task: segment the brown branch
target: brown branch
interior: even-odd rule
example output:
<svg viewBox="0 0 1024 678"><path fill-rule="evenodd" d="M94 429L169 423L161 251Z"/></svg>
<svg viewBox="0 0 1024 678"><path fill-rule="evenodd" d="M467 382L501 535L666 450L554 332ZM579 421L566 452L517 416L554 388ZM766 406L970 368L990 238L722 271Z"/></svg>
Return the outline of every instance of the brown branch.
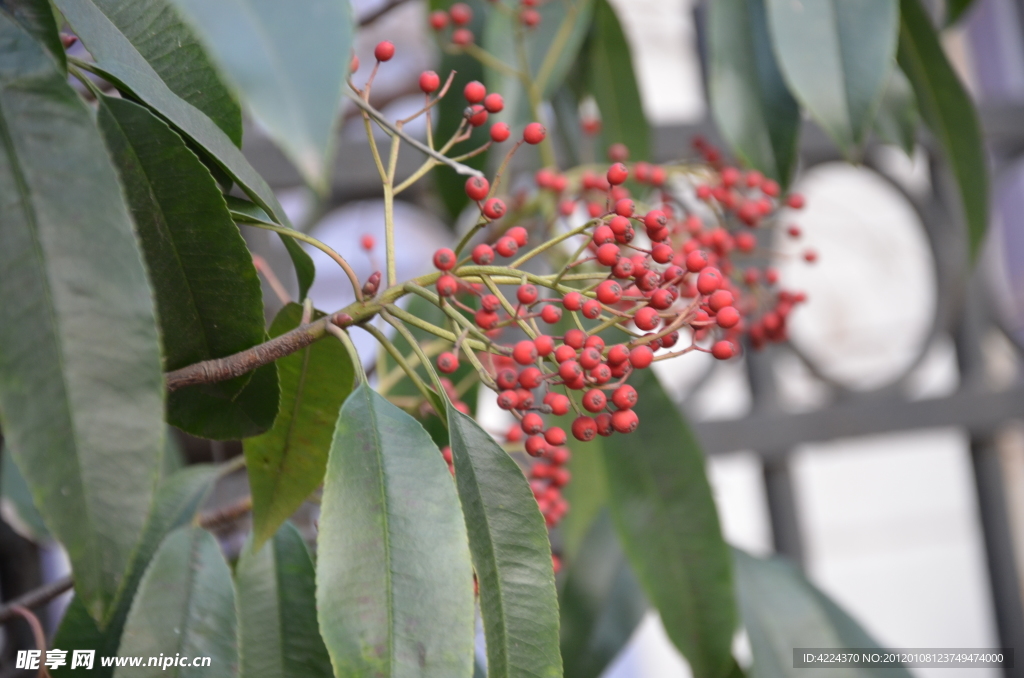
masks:
<svg viewBox="0 0 1024 678"><path fill-rule="evenodd" d="M250 512L254 503L250 494L233 503L210 511L202 514L198 518L197 522L202 528L217 530L222 528L234 522Z"/></svg>
<svg viewBox="0 0 1024 678"><path fill-rule="evenodd" d="M356 322L347 314L339 312L333 315L324 317L246 350L226 357L204 361L166 373L165 378L168 391L173 391L188 386L221 382L240 376L274 361L303 349L326 335L326 326L328 322L344 327Z"/></svg>
<svg viewBox="0 0 1024 678"><path fill-rule="evenodd" d="M69 575L28 592L0 608L0 625L22 614L19 610L37 607L50 601L69 590L73 587L73 578Z"/></svg>
<svg viewBox="0 0 1024 678"><path fill-rule="evenodd" d="M408 1L409 0L390 0L380 8L360 18L358 23L359 27L364 27L374 22L394 9Z"/></svg>

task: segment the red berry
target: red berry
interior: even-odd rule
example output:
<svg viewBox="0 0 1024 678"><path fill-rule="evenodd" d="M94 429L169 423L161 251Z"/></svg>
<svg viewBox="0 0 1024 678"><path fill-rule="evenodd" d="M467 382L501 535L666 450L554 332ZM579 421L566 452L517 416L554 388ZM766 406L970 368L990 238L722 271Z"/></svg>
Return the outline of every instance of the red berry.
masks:
<svg viewBox="0 0 1024 678"><path fill-rule="evenodd" d="M734 299L732 293L727 290L719 289L711 294L708 301L708 305L713 311L717 312L727 306L732 306Z"/></svg>
<svg viewBox="0 0 1024 678"><path fill-rule="evenodd" d="M534 28L540 23L541 19L539 12L531 8L522 10L520 15L520 19L523 25L529 28Z"/></svg>
<svg viewBox="0 0 1024 678"><path fill-rule="evenodd" d="M566 441L566 433L561 427L549 427L544 433L544 438L549 445L556 446L564 445Z"/></svg>
<svg viewBox="0 0 1024 678"><path fill-rule="evenodd" d="M498 371L495 380L500 389L505 390L514 389L518 381L517 376L514 370L507 368Z"/></svg>
<svg viewBox="0 0 1024 678"><path fill-rule="evenodd" d="M609 348L608 357L608 361L612 366L626 363L630 357L630 350L624 345L620 344Z"/></svg>
<svg viewBox="0 0 1024 678"><path fill-rule="evenodd" d="M640 345L633 348L630 352L629 357L629 361L633 368L638 369L644 369L650 366L653 361L653 351L648 345Z"/></svg>
<svg viewBox="0 0 1024 678"><path fill-rule="evenodd" d="M731 306L725 306L718 311L716 315L716 319L719 326L727 329L736 326L740 320L740 315L737 309Z"/></svg>
<svg viewBox="0 0 1024 678"><path fill-rule="evenodd" d="M582 367L586 370L591 370L602 362L602 354L598 349L591 347L583 350L579 357L579 361Z"/></svg>
<svg viewBox="0 0 1024 678"><path fill-rule="evenodd" d="M631 217L635 211L635 205L633 201L625 197L624 199L618 200L615 205L614 210L616 214L622 217Z"/></svg>
<svg viewBox="0 0 1024 678"><path fill-rule="evenodd" d="M616 215L609 221L608 226L616 237L623 236L631 227L629 219L620 215Z"/></svg>
<svg viewBox="0 0 1024 678"><path fill-rule="evenodd" d="M449 11L452 20L455 25L462 26L467 25L472 19L473 14L471 8L466 4L461 2L452 5Z"/></svg>
<svg viewBox="0 0 1024 678"><path fill-rule="evenodd" d="M481 127L486 123L489 114L482 105L476 104L467 109L466 116L469 123L472 127Z"/></svg>
<svg viewBox="0 0 1024 678"><path fill-rule="evenodd" d="M626 181L628 177L628 169L621 162L617 162L610 167L606 176L608 183L614 186L616 185L620 185Z"/></svg>
<svg viewBox="0 0 1024 678"><path fill-rule="evenodd" d="M572 432L575 438L581 441L586 442L593 440L597 433L597 427L593 418L583 415L574 420L571 427Z"/></svg>
<svg viewBox="0 0 1024 678"><path fill-rule="evenodd" d="M505 390L500 393L497 398L497 403L500 409L511 410L516 408L520 402L517 393L513 390Z"/></svg>
<svg viewBox="0 0 1024 678"><path fill-rule="evenodd" d="M556 306L548 304L541 311L541 318L545 323L554 324L560 321L562 316L562 309Z"/></svg>
<svg viewBox="0 0 1024 678"><path fill-rule="evenodd" d="M440 297L450 297L455 295L458 289L458 280L453 276L449 274L444 274L436 281L436 288Z"/></svg>
<svg viewBox="0 0 1024 678"><path fill-rule="evenodd" d="M383 62L389 61L395 54L395 45L389 41L382 41L375 46L374 55L378 61Z"/></svg>
<svg viewBox="0 0 1024 678"><path fill-rule="evenodd" d="M594 255L602 266L613 266L618 259L618 246L612 243L606 243L597 249L597 253Z"/></svg>
<svg viewBox="0 0 1024 678"><path fill-rule="evenodd" d="M436 268L443 271L448 271L452 269L457 262L456 256L452 250L447 248L441 248L436 251L433 257L433 263Z"/></svg>
<svg viewBox="0 0 1024 678"><path fill-rule="evenodd" d="M611 305L620 301L622 296L622 289L618 282L611 280L605 280L599 284L595 291L598 300L602 303L607 305Z"/></svg>
<svg viewBox="0 0 1024 678"><path fill-rule="evenodd" d="M735 354L735 347L733 343L727 340L723 340L715 343L712 348L711 352L716 359L725 360L732 358Z"/></svg>
<svg viewBox="0 0 1024 678"><path fill-rule="evenodd" d="M771 197L777 197L780 192L779 184L773 180L768 179L763 182L761 186L761 190L764 195Z"/></svg>
<svg viewBox="0 0 1024 678"><path fill-rule="evenodd" d="M812 249L809 249L804 252L803 257L808 263L813 263L817 260L818 256L816 251Z"/></svg>
<svg viewBox="0 0 1024 678"><path fill-rule="evenodd" d="M585 345L587 337L585 333L578 329L571 329L566 332L563 338L565 344L577 350L582 349Z"/></svg>
<svg viewBox="0 0 1024 678"><path fill-rule="evenodd" d="M539 387L543 380L543 373L536 367L531 366L526 368L519 374L518 379L519 385L525 389L530 390Z"/></svg>
<svg viewBox="0 0 1024 678"><path fill-rule="evenodd" d="M558 206L559 213L563 216L567 217L572 215L575 211L576 207L576 202L570 199L565 199L560 202Z"/></svg>
<svg viewBox="0 0 1024 678"><path fill-rule="evenodd" d="M598 435L605 437L611 436L614 432L611 422L611 414L604 412L605 413L598 414L595 420Z"/></svg>
<svg viewBox="0 0 1024 678"><path fill-rule="evenodd" d="M483 104L486 110L490 113L498 113L502 111L504 107L503 97L498 93L490 93L483 100Z"/></svg>
<svg viewBox="0 0 1024 678"><path fill-rule="evenodd" d="M505 214L506 208L504 202L498 198L490 198L485 203L482 210L484 215L489 219L493 220L501 218Z"/></svg>
<svg viewBox="0 0 1024 678"><path fill-rule="evenodd" d="M801 230L799 226L795 225L790 225L787 229L788 235L793 238L799 238L801 235Z"/></svg>
<svg viewBox="0 0 1024 678"><path fill-rule="evenodd" d="M445 11L441 10L438 10L431 13L429 20L431 27L435 30L439 31L443 29L448 25L449 17Z"/></svg>
<svg viewBox="0 0 1024 678"><path fill-rule="evenodd" d="M638 400L638 396L636 390L628 384L624 384L616 389L613 393L612 398L613 404L619 409L630 409L634 407Z"/></svg>
<svg viewBox="0 0 1024 678"><path fill-rule="evenodd" d="M518 250L518 245L514 239L507 236L502 236L497 242L494 249L501 257L510 257L515 255Z"/></svg>
<svg viewBox="0 0 1024 678"><path fill-rule="evenodd" d="M619 410L612 414L611 419L611 424L615 431L623 434L627 434L635 431L639 423L639 418L635 411L630 409Z"/></svg>
<svg viewBox="0 0 1024 678"><path fill-rule="evenodd" d="M549 405L552 409L552 413L558 416L562 416L568 413L571 407L569 398L567 396L560 394L553 394L550 401Z"/></svg>
<svg viewBox="0 0 1024 678"><path fill-rule="evenodd" d="M801 209L805 206L805 201L804 197L800 194L795 193L789 195L786 200L787 206L793 209Z"/></svg>
<svg viewBox="0 0 1024 678"><path fill-rule="evenodd" d="M480 82L475 80L466 84L463 91L465 99L471 104L477 104L483 101L486 96L486 87Z"/></svg>
<svg viewBox="0 0 1024 678"><path fill-rule="evenodd" d="M554 352L554 341L552 337L545 335L540 335L533 340L533 342L536 348L537 352L540 357L545 357Z"/></svg>
<svg viewBox="0 0 1024 678"><path fill-rule="evenodd" d="M532 122L525 127L523 135L524 141L529 144L534 145L541 143L546 138L546 129L538 122Z"/></svg>
<svg viewBox="0 0 1024 678"><path fill-rule="evenodd" d="M456 371L459 367L459 362L458 358L454 353L448 352L444 352L439 355L437 359L437 365L439 370L443 373L450 374Z"/></svg>
<svg viewBox="0 0 1024 678"><path fill-rule="evenodd" d="M543 455L547 449L547 445L542 435L534 435L527 438L524 445L525 450L531 457L539 457Z"/></svg>
<svg viewBox="0 0 1024 678"><path fill-rule="evenodd" d="M561 363L575 359L576 355L576 349L568 345L561 345L554 352L556 362Z"/></svg>
<svg viewBox="0 0 1024 678"><path fill-rule="evenodd" d="M527 244L529 236L525 228L518 226L514 226L507 231L506 235L513 238L517 243L519 247L523 247Z"/></svg>
<svg viewBox="0 0 1024 678"><path fill-rule="evenodd" d="M467 196L474 201L479 201L484 199L487 195L490 188L488 180L483 177L471 177L466 181L465 188Z"/></svg>
<svg viewBox="0 0 1024 678"><path fill-rule="evenodd" d="M697 280L697 288L701 295L709 295L721 287L723 280L720 272L715 268L708 267L701 271Z"/></svg>
<svg viewBox="0 0 1024 678"><path fill-rule="evenodd" d="M543 419L539 414L531 412L524 415L521 421L521 427L524 433L531 435L535 435L541 433L543 430L544 423Z"/></svg>
<svg viewBox="0 0 1024 678"><path fill-rule="evenodd" d="M632 277L634 270L634 265L631 259L625 257L621 257L616 261L612 270L613 276L620 279L626 279Z"/></svg>
<svg viewBox="0 0 1024 678"><path fill-rule="evenodd" d="M496 143L501 143L507 140L511 133L509 126L503 122L497 122L490 129L490 138Z"/></svg>
<svg viewBox="0 0 1024 678"><path fill-rule="evenodd" d="M452 36L452 43L461 46L471 44L474 42L474 36L471 30L460 28L453 31Z"/></svg>
<svg viewBox="0 0 1024 678"><path fill-rule="evenodd" d="M537 350L532 340L521 340L515 346L512 355L514 360L521 365L529 365L536 361L537 357Z"/></svg>
<svg viewBox="0 0 1024 678"><path fill-rule="evenodd" d="M558 375L566 382L573 381L582 376L583 372L582 368L576 360L567 360L559 365Z"/></svg>
<svg viewBox="0 0 1024 678"><path fill-rule="evenodd" d="M419 78L419 87L424 93L429 94L437 90L440 85L440 79L437 73L433 71L424 71Z"/></svg>
<svg viewBox="0 0 1024 678"><path fill-rule="evenodd" d="M494 329L498 322L498 315L493 312L482 309L475 312L474 320L479 327L486 330Z"/></svg>
<svg viewBox="0 0 1024 678"><path fill-rule="evenodd" d="M490 294L482 296L481 300L481 305L484 310L494 312L500 307L500 301L496 295Z"/></svg>
<svg viewBox="0 0 1024 678"><path fill-rule="evenodd" d="M593 320L601 316L601 306L600 302L594 299L590 299L583 303L582 314L585 318Z"/></svg>
<svg viewBox="0 0 1024 678"><path fill-rule="evenodd" d="M375 239L372 235L364 234L361 238L361 245L364 250L370 251L374 248L375 244Z"/></svg>
<svg viewBox="0 0 1024 678"><path fill-rule="evenodd" d="M360 61L358 57L353 54L350 61L350 73L354 73L359 70L360 65Z"/></svg>
<svg viewBox="0 0 1024 678"><path fill-rule="evenodd" d="M656 309L650 306L646 306L638 311L634 317L634 322L639 329L646 331L654 330L660 324L661 320Z"/></svg>
<svg viewBox="0 0 1024 678"><path fill-rule="evenodd" d="M663 243L657 243L652 248L652 259L659 264L667 264L672 258L674 254L674 251L672 247Z"/></svg>
<svg viewBox="0 0 1024 678"><path fill-rule="evenodd" d="M742 252L748 253L754 250L756 246L756 239L753 234L745 232L741 232L734 237L736 247Z"/></svg>
<svg viewBox="0 0 1024 678"><path fill-rule="evenodd" d="M517 300L522 304L529 305L535 302L539 295L537 288L531 284L527 284L519 287L516 292Z"/></svg>
<svg viewBox="0 0 1024 678"><path fill-rule="evenodd" d="M659 289L654 292L649 301L649 306L659 310L665 310L671 307L676 298L676 293L673 287L668 289Z"/></svg>
<svg viewBox="0 0 1024 678"><path fill-rule="evenodd" d="M518 409L528 409L532 407L534 403L534 398L532 392L524 389L517 389L516 394L519 401L518 405Z"/></svg>
<svg viewBox="0 0 1024 678"><path fill-rule="evenodd" d="M599 412L604 409L606 402L606 397L603 391L599 389L591 389L583 396L582 403L586 410L593 413Z"/></svg>
<svg viewBox="0 0 1024 678"><path fill-rule="evenodd" d="M602 224L595 228L592 238L593 243L598 246L614 243L615 235L609 226Z"/></svg>
<svg viewBox="0 0 1024 678"><path fill-rule="evenodd" d="M481 243L474 247L472 254L472 259L475 264L483 266L490 265L494 260L495 256L493 248L489 245L485 243Z"/></svg>
<svg viewBox="0 0 1024 678"><path fill-rule="evenodd" d="M685 262L687 270L694 272L702 271L709 263L709 259L707 253L702 250L695 250L687 254Z"/></svg>
<svg viewBox="0 0 1024 678"><path fill-rule="evenodd" d="M660 339L661 344L663 348L670 348L675 345L678 341L680 337L679 331L673 331Z"/></svg>
<svg viewBox="0 0 1024 678"><path fill-rule="evenodd" d="M563 296L562 302L565 309L572 311L577 311L582 308L583 298L579 292L570 292Z"/></svg>

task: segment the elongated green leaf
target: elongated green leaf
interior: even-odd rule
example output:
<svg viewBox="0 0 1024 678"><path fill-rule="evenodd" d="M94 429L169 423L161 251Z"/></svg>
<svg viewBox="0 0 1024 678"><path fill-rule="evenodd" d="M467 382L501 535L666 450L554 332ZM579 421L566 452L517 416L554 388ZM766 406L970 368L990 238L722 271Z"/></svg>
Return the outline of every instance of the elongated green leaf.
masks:
<svg viewBox="0 0 1024 678"><path fill-rule="evenodd" d="M696 678L721 678L731 670L731 642L736 623L729 552L721 533L719 520L705 472L704 459L696 439L654 375L647 371L630 380L640 396L635 410L641 422L636 432L628 436L613 436L603 443L612 514L628 557L652 604L657 606L670 639L687 658Z"/></svg>
<svg viewBox="0 0 1024 678"><path fill-rule="evenodd" d="M240 107L219 77L196 34L186 23L174 5L173 0L95 0L95 4L142 55L171 91L206 114L223 130L236 146L241 146L242 134L242 117Z"/></svg>
<svg viewBox="0 0 1024 678"><path fill-rule="evenodd" d="M628 642L647 610L647 604L641 587L631 569L614 530L609 512L605 509L597 515L575 559L570 562L560 597L561 627L561 648L566 678L598 678Z"/></svg>
<svg viewBox="0 0 1024 678"><path fill-rule="evenodd" d="M717 0L710 4L708 18L710 60L709 67L709 92L712 111L719 130L734 152L742 161L784 184L790 179L796 163L796 150L800 121L799 107L787 88L772 52L766 22L764 0Z"/></svg>
<svg viewBox="0 0 1024 678"><path fill-rule="evenodd" d="M950 26L958 22L974 4L974 0L946 0L946 7L945 26Z"/></svg>
<svg viewBox="0 0 1024 678"><path fill-rule="evenodd" d="M215 482L219 471L217 467L209 465L193 465L174 474L163 483L158 492L142 538L135 553L124 585L118 595L116 605L105 628L101 629L91 617L78 596L72 599L58 629L53 646L70 651L76 649L96 650L97 656L116 656L126 620L138 587L147 566L163 540L169 532L190 523ZM111 678L115 667L103 667L98 661L94 666L95 678ZM70 668L66 666L50 672L56 678L72 674Z"/></svg>
<svg viewBox="0 0 1024 678"><path fill-rule="evenodd" d="M317 602L321 630L338 678L373 676L401 678L407 676L470 677L473 667L474 608L469 548L455 490L441 454L420 424L364 384L354 389L338 416L325 482L319 530L317 565Z"/></svg>
<svg viewBox="0 0 1024 678"><path fill-rule="evenodd" d="M51 538L41 515L33 502L30 488L11 454L0 447L0 517L22 537L38 543Z"/></svg>
<svg viewBox="0 0 1024 678"><path fill-rule="evenodd" d="M281 393L280 411L273 427L268 433L245 441L244 450L253 500L254 544L257 550L323 481L338 411L353 389L354 369L348 353L340 342L331 340L319 342L277 361ZM301 324L302 306L290 303L279 312L270 329L271 337L286 333ZM325 314L316 312L317 319Z"/></svg>
<svg viewBox="0 0 1024 678"><path fill-rule="evenodd" d="M263 297L252 258L212 176L174 131L147 109L124 99L102 98L98 119L125 189L154 286L163 340L165 369L169 371L201 361L228 356L264 341ZM234 421L235 399L251 380L251 373L224 383L186 387L169 394L167 421L195 435L209 437L211 421L219 430L218 417ZM219 404L220 411L204 411L200 420L183 416L199 393ZM241 437L252 432L241 428L218 437ZM264 398L275 398L271 383Z"/></svg>
<svg viewBox="0 0 1024 678"><path fill-rule="evenodd" d="M782 558L760 559L733 548L739 600L753 655L752 678L781 678L805 676L807 669L793 668L793 647L826 647L841 651L847 648L882 648L857 622L813 585L794 567ZM910 672L901 667L863 669L849 668L832 670L829 674L845 678L879 676L886 678L910 678Z"/></svg>
<svg viewBox="0 0 1024 678"><path fill-rule="evenodd" d="M121 582L153 497L163 444L163 388L156 321L149 284L115 172L88 109L68 85L62 72L36 41L7 17L0 13L0 344L0 419L8 447L27 480L48 527L68 550L81 595L92 616L102 620Z"/></svg>
<svg viewBox="0 0 1024 678"><path fill-rule="evenodd" d="M336 120L339 113L352 42L353 23L348 0L306 0L299 9L292 4L265 0L235 0L216 2L205 0L173 0L186 15L252 114L278 143L309 184L321 192L327 191Z"/></svg>
<svg viewBox="0 0 1024 678"><path fill-rule="evenodd" d="M250 198L264 209L278 223L289 225L287 217L269 186L251 166L227 134L203 112L174 93L166 83L125 35L92 0L52 0L97 62L93 68L105 78L153 109L207 154L212 161L231 177Z"/></svg>
<svg viewBox="0 0 1024 678"><path fill-rule="evenodd" d="M292 238L279 232L279 236L287 251L295 269L299 290L299 299L304 300L315 279L315 266L309 254ZM236 223L272 222L271 218L260 208L252 202L232 196L225 196L229 210Z"/></svg>
<svg viewBox="0 0 1024 678"><path fill-rule="evenodd" d="M241 678L332 678L333 674L329 656L320 635L316 610L314 566L300 534L292 525L285 523L269 543L257 551L247 548L240 558L235 570L238 605Z"/></svg>
<svg viewBox="0 0 1024 678"><path fill-rule="evenodd" d="M118 652L119 656L164 657L166 661L188 658L188 666L164 666L122 667L114 670L115 677L138 676L232 678L238 675L238 650L235 593L230 571L215 537L199 527L182 527L168 535L157 551L143 576L126 622ZM202 659L199 666L190 665L198 658L209 658L209 666Z"/></svg>
<svg viewBox="0 0 1024 678"><path fill-rule="evenodd" d="M519 466L473 419L449 406L448 421L458 489L469 535L469 541L479 585L480 605L487 645L489 678L520 677L546 678L562 676L562 668L559 647L559 619L548 535L536 501Z"/></svg>
<svg viewBox="0 0 1024 678"><path fill-rule="evenodd" d="M791 91L849 157L857 157L892 70L899 28L899 0L766 0L773 49L782 72Z"/></svg>
<svg viewBox="0 0 1024 678"><path fill-rule="evenodd" d="M66 56L54 15L48 0L0 0L0 11L4 12L45 47L47 51L57 62L62 71L66 71Z"/></svg>
<svg viewBox="0 0 1024 678"><path fill-rule="evenodd" d="M927 13L918 0L901 0L901 22L898 61L911 83L923 118L941 145L948 165L958 184L960 201L967 228L971 254L975 256L981 245L988 225L988 170L983 139L976 111L970 98L947 59Z"/></svg>
<svg viewBox="0 0 1024 678"><path fill-rule="evenodd" d="M910 156L914 150L919 117L916 101L910 82L900 68L895 66L883 96L874 124L875 131L883 141L900 146Z"/></svg>
<svg viewBox="0 0 1024 678"><path fill-rule="evenodd" d="M573 0L569 2L548 2L536 8L542 18L539 25L525 33L525 52L532 78L541 100L549 100L565 80L586 38L592 20L594 0ZM511 13L491 10L487 15L482 42L484 48L504 63L518 68L520 64L515 38L519 18ZM529 99L518 78L502 70L486 68L486 80L489 90L501 92L506 100L504 118L513 126L521 126L538 117L531 110Z"/></svg>
<svg viewBox="0 0 1024 678"><path fill-rule="evenodd" d="M643 108L629 45L615 11L607 0L595 0L594 17L591 37L589 42L588 87L596 102L601 114L601 135L605 151L612 143L623 143L630 149L630 160L647 160L650 154L649 129Z"/></svg>

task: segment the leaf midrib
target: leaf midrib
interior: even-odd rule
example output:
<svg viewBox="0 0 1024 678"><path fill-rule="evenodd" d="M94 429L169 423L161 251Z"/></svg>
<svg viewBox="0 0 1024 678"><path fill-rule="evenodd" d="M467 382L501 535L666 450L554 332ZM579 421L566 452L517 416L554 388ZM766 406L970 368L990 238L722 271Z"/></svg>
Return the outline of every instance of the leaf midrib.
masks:
<svg viewBox="0 0 1024 678"><path fill-rule="evenodd" d="M386 582L385 588L387 600L388 638L387 637L388 649L389 675L393 675L394 667L396 663L394 639L395 632L393 581L390 539L391 539L389 508L382 440L379 435L378 418L374 401L374 393L365 383L362 387L365 393L374 445L374 451L377 459L379 483L381 499L384 540L385 578Z"/></svg>

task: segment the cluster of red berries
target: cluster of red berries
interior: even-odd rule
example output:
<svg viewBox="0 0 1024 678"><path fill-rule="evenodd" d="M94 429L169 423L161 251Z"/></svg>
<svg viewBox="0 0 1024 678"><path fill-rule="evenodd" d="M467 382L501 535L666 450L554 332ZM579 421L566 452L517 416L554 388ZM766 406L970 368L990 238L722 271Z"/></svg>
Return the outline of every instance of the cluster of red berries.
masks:
<svg viewBox="0 0 1024 678"><path fill-rule="evenodd" d="M452 26L451 41L454 45L463 46L474 42L475 36L467 26L471 23L473 16L472 10L466 3L456 3L451 6L448 11L436 10L430 14L429 21L431 28L438 32L446 30L450 25ZM531 29L537 27L541 22L541 15L536 8L540 0L519 0L519 6L516 12L518 19L523 26Z"/></svg>

